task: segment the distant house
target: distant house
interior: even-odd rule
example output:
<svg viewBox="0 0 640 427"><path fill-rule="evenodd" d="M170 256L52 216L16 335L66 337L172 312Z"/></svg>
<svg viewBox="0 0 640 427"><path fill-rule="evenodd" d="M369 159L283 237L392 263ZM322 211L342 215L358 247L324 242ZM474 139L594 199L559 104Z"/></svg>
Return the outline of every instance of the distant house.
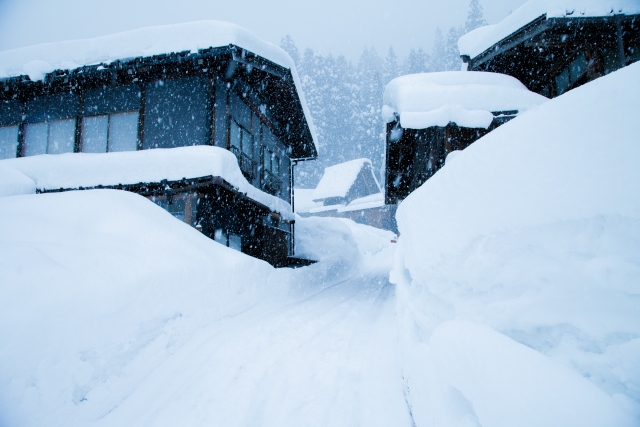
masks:
<svg viewBox="0 0 640 427"><path fill-rule="evenodd" d="M148 163L151 157L135 156L122 161L140 161L149 168L159 168L155 174L130 174L128 180L100 182L86 177L76 186L38 187L41 192L101 187L126 189L148 197L180 219L201 229L207 236L276 265L295 264L293 242L294 223L290 205L294 166L299 159L315 159L317 155L313 128L292 60L284 51L257 38L248 31L229 23L213 21L141 29L94 39L38 45L0 53L0 158L20 158L46 154L79 153L105 153L111 163L110 153L193 146L213 146L229 151L235 158L235 165L208 169L190 168L183 151L165 156L159 164ZM227 181L237 167L242 176L256 191L241 190L243 180ZM173 155L181 176L169 173ZM200 199L197 214L193 205Z"/></svg>
<svg viewBox="0 0 640 427"><path fill-rule="evenodd" d="M639 60L640 56L640 2L635 1L623 2L612 0L600 0L588 1L530 0L498 24L478 28L459 39L459 50L464 62L468 63L468 70L497 72L515 77L531 90L547 97L555 97L571 89Z"/></svg>
<svg viewBox="0 0 640 427"><path fill-rule="evenodd" d="M439 72L401 76L390 82L385 89L384 96L383 117L387 123L386 138L385 203L390 206L400 202L437 172L443 165L448 154L457 150L463 150L479 138L525 111L545 101L544 97L529 91L523 84L510 76L481 72Z"/></svg>
<svg viewBox="0 0 640 427"><path fill-rule="evenodd" d="M327 167L316 189L310 190L295 189L295 200L296 212L302 216L316 216L349 218L356 222L390 230L394 230L393 212L384 205L384 196L369 159L357 159L351 161Z"/></svg>

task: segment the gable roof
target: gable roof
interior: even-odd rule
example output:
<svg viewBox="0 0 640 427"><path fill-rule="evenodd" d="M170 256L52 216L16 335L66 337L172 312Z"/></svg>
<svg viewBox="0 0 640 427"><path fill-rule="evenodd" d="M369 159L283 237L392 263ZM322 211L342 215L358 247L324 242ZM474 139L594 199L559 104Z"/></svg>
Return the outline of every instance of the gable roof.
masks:
<svg viewBox="0 0 640 427"><path fill-rule="evenodd" d="M480 27L464 35L459 39L458 44L460 55L465 55L473 58L481 54L495 44L508 37L538 18L570 18L593 17L611 17L617 15L631 15L640 14L640 3L636 0L530 0L497 24Z"/></svg>
<svg viewBox="0 0 640 427"><path fill-rule="evenodd" d="M449 72L423 73L402 76L395 79L386 86L383 97L383 117L387 123L396 120L396 114L400 119L400 125L404 128L421 129L433 126L445 126L451 121L463 127L488 127L493 120L493 112L508 111L525 111L544 102L548 99L530 91L518 80L510 76L488 72L462 71L447 71Z"/></svg>
<svg viewBox="0 0 640 427"><path fill-rule="evenodd" d="M325 168L324 173L320 181L313 194L312 201L319 201L327 198L340 197L346 197L349 191L364 168L369 170L379 188L379 184L373 174L371 161L365 158L361 158L342 163Z"/></svg>

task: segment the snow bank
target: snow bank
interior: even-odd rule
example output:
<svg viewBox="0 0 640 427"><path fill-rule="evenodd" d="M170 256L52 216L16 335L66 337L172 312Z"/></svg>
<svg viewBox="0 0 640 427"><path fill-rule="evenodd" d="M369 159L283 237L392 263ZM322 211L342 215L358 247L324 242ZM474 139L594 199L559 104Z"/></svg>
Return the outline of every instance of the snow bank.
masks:
<svg viewBox="0 0 640 427"><path fill-rule="evenodd" d="M294 206L295 212L303 212L301 213L309 212L310 209L317 207L322 206L322 203L315 202L312 200L315 189L303 189L295 188L294 193Z"/></svg>
<svg viewBox="0 0 640 427"><path fill-rule="evenodd" d="M570 18L593 17L640 14L640 3L634 0L530 0L497 24L478 28L466 34L459 39L458 46L461 55L467 55L472 59L503 39L509 36L529 23L542 16L549 18Z"/></svg>
<svg viewBox="0 0 640 427"><path fill-rule="evenodd" d="M333 357L326 343L333 344L333 334L318 342L298 333L300 328L313 332L318 318L286 317L294 305L328 288L343 284L352 276L359 277L367 265L388 271L393 248L388 239L389 233L342 219L297 219L296 240L301 251L318 256L319 263L299 269L275 269L263 262L214 242L142 196L118 190L91 190L59 193L0 197L0 411L0 425L20 426L181 425L293 425L283 421L310 413L303 408L306 395L283 406L281 400L295 393L296 382L276 375L269 363L286 361L277 340L296 343L311 365L323 357ZM282 308L282 319L275 326L281 338L273 338L274 331L260 329L266 317ZM278 387L272 407L262 398L267 387ZM346 290L335 289L344 301L354 296L349 286ZM310 394L333 402L334 396L324 390ZM266 407L272 413L246 414ZM323 382L309 379L309 390ZM278 377L265 382L268 371ZM350 386L337 379L342 391ZM369 329L370 318L361 321ZM230 366L214 366L227 360ZM287 330L292 323L300 327Z"/></svg>
<svg viewBox="0 0 640 427"><path fill-rule="evenodd" d="M113 190L92 190L74 192L6 197L0 198L0 343L0 425L41 426L59 426L86 425L103 417L120 404L159 366L182 349L203 326L227 316L233 316L271 298L286 294L287 282L280 272L267 264L216 243L144 198L128 192ZM163 378L170 385L180 373L176 372Z"/></svg>
<svg viewBox="0 0 640 427"><path fill-rule="evenodd" d="M493 112L516 110L520 113L545 102L547 98L529 91L523 84L513 77L495 73L483 72L449 71L445 72L415 74L398 77L390 82L385 89L383 99L383 118L388 123L394 121L396 114L400 116L400 123L403 128L421 129L433 126L446 126L450 121L465 127L476 127L487 128L493 119Z"/></svg>
<svg viewBox="0 0 640 427"><path fill-rule="evenodd" d="M570 426L632 426L640 422L640 170L637 166L640 156L635 123L640 111L640 64L633 64L548 102L498 128L459 154L398 207L397 220L401 235L391 278L397 284L398 306L404 351L404 371L412 413L418 426L442 425L523 426L557 425Z"/></svg>
<svg viewBox="0 0 640 427"><path fill-rule="evenodd" d="M259 38L249 31L237 25L222 21L207 20L194 22L144 28L91 39L66 41L42 44L0 52L0 79L14 76L27 75L33 80L42 80L45 74L57 69L74 69L80 66L107 63L119 60L185 51L196 53L201 49L212 47L221 47L233 44L269 60L290 70L317 150L317 137L294 62L284 50Z"/></svg>
<svg viewBox="0 0 640 427"><path fill-rule="evenodd" d="M362 169L367 165L371 166L371 160L362 158L353 160L335 165L325 168L324 173L313 194L313 201L318 201L326 198L339 197L345 197L351 188Z"/></svg>
<svg viewBox="0 0 640 427"><path fill-rule="evenodd" d="M100 153L71 153L52 155L42 155L0 160L0 176L5 176L9 179L0 179L0 195L26 194L34 192L34 187L41 190L74 189L81 187L88 187L160 182L165 179L169 181L210 176L217 176L222 178L252 199L279 213L286 219L293 219L290 205L282 199L263 192L250 184L245 178L239 168L236 157L230 152L219 147L203 146L193 146L165 149L155 149L124 152ZM25 178L32 180L36 185L29 186Z"/></svg>

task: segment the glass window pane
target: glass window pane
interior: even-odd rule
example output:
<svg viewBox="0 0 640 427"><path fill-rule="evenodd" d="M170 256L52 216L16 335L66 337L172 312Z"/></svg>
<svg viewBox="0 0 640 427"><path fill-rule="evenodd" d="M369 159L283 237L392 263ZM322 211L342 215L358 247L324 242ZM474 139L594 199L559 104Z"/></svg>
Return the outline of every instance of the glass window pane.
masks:
<svg viewBox="0 0 640 427"><path fill-rule="evenodd" d="M107 141L109 122L107 114L102 116L86 117L83 119L82 134L82 151L88 153L103 153L107 151Z"/></svg>
<svg viewBox="0 0 640 427"><path fill-rule="evenodd" d="M217 242L222 244L226 246L228 245L227 238L227 236L223 229L216 229L214 232L214 240Z"/></svg>
<svg viewBox="0 0 640 427"><path fill-rule="evenodd" d="M47 153L52 154L60 154L74 151L74 147L76 127L76 119L66 119L64 120L57 120L49 122L49 141L47 149Z"/></svg>
<svg viewBox="0 0 640 427"><path fill-rule="evenodd" d="M243 135L242 140L242 149L244 153L252 159L253 159L253 137L250 133L243 129L242 132Z"/></svg>
<svg viewBox="0 0 640 427"><path fill-rule="evenodd" d="M109 152L122 151L137 151L138 117L138 112L128 112L130 113L114 114L110 116L109 135Z"/></svg>
<svg viewBox="0 0 640 427"><path fill-rule="evenodd" d="M47 146L48 126L46 122L36 123L26 124L24 128L25 154L27 156L37 155L46 153Z"/></svg>
<svg viewBox="0 0 640 427"><path fill-rule="evenodd" d="M18 126L9 126L7 127L0 127L0 159L14 158L17 156L18 136Z"/></svg>
<svg viewBox="0 0 640 427"><path fill-rule="evenodd" d="M235 122L231 121L230 134L230 142L231 146L235 147L239 149L240 149L241 145L241 132L240 128Z"/></svg>
<svg viewBox="0 0 640 427"><path fill-rule="evenodd" d="M280 174L279 173L279 161L278 157L274 154L272 157L272 172L276 175Z"/></svg>
<svg viewBox="0 0 640 427"><path fill-rule="evenodd" d="M230 234L229 237L229 247L238 251L241 251L242 245L241 240L242 242L242 239L240 235Z"/></svg>
<svg viewBox="0 0 640 427"><path fill-rule="evenodd" d="M271 153L269 150L265 149L263 159L264 157L264 168L265 170L270 172L271 170Z"/></svg>

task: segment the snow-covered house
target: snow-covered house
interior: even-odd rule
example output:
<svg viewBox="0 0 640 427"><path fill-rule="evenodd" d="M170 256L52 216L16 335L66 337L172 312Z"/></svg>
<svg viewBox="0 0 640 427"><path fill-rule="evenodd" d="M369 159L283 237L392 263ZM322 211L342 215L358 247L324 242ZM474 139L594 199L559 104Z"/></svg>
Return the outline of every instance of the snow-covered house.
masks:
<svg viewBox="0 0 640 427"><path fill-rule="evenodd" d="M0 52L0 158L18 158L10 163L35 181L38 190L43 192L98 187L121 188L150 197L177 217L197 227L210 237L274 264L286 264L293 253L293 215L291 211L291 190L293 186L293 167L297 160L317 158L315 133L292 60L282 49L261 40L248 31L232 24L216 21L201 22L146 28L93 39L45 44ZM128 163L123 176L95 173L81 164L85 161L100 170L108 166L120 170L119 161ZM32 165L43 164L58 177L45 186L40 175ZM73 160L53 159L31 162L32 155L63 154L79 157ZM191 154L175 147L212 146L232 153L231 158L218 150L196 150ZM84 171L74 180L64 179L66 161L73 163L70 172ZM160 148L168 154L132 156L136 152ZM135 173L137 161L141 170L146 168L156 173ZM209 161L209 167L193 166L199 161ZM130 152L128 156L113 156L114 152ZM103 153L90 156L76 153ZM199 199L197 213L192 208ZM239 177L232 169L239 168Z"/></svg>
<svg viewBox="0 0 640 427"><path fill-rule="evenodd" d="M393 219L393 212L384 203L384 196L379 183L373 171L371 160L362 158L353 160L325 168L323 175L317 187L311 190L295 189L295 202L296 212L302 216L312 216L339 217L352 219L356 222L390 230L395 230L395 223Z"/></svg>
<svg viewBox="0 0 640 427"><path fill-rule="evenodd" d="M452 72L424 73L402 76L391 81L385 89L382 115L387 124L386 140L385 203L391 205L397 204L428 179L442 167L448 154L454 151L464 149L479 138L525 111L547 100L546 98L530 91L515 78L497 73L460 71Z"/></svg>
<svg viewBox="0 0 640 427"><path fill-rule="evenodd" d="M592 0L587 2L578 0L530 0L497 24L478 28L461 37L458 44L460 53L469 70L498 72L510 75L518 79L533 91L548 97L554 97L594 79L639 60L640 56L640 2L623 0Z"/></svg>

